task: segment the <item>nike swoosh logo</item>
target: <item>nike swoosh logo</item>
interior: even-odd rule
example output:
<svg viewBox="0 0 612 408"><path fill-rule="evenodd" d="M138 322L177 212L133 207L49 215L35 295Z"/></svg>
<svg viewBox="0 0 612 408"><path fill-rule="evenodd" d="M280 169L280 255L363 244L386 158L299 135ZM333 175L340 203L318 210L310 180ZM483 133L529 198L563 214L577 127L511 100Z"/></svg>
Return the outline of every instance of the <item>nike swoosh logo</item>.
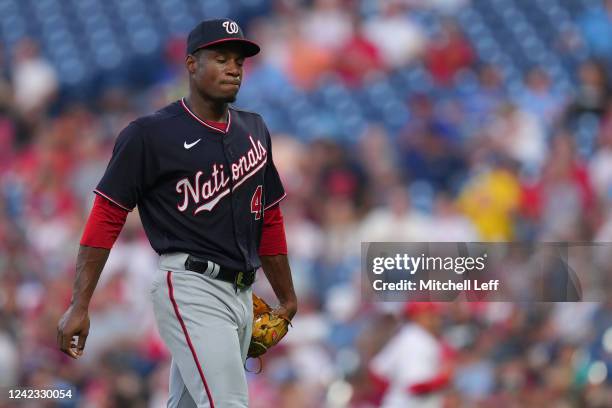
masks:
<svg viewBox="0 0 612 408"><path fill-rule="evenodd" d="M184 147L185 149L189 149L197 144L201 139L199 139L189 144L185 141L184 143Z"/></svg>

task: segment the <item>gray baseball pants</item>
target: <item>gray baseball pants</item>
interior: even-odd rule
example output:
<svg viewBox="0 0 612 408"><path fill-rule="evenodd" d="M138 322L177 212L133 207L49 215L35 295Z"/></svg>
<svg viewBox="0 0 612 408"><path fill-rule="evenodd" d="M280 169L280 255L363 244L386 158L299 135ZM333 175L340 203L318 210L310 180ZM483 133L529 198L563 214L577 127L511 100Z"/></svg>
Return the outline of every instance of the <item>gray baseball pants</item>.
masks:
<svg viewBox="0 0 612 408"><path fill-rule="evenodd" d="M160 334L172 356L168 408L203 408L248 407L248 390L244 367L251 336L253 311L252 306L252 288L236 291L234 284L211 278L199 273L185 270L184 265L188 255L183 253L161 255L157 273L151 288L155 316Z"/></svg>

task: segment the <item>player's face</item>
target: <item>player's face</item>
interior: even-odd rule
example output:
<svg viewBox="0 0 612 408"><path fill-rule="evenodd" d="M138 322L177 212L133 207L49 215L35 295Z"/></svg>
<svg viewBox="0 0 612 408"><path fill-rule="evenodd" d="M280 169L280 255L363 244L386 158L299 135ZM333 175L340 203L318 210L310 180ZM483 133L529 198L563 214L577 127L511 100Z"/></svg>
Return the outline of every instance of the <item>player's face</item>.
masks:
<svg viewBox="0 0 612 408"><path fill-rule="evenodd" d="M225 44L217 47L204 49L197 52L191 67L188 60L188 68L191 75L192 81L200 95L215 102L230 103L235 101L241 84L244 59L240 48L233 44Z"/></svg>

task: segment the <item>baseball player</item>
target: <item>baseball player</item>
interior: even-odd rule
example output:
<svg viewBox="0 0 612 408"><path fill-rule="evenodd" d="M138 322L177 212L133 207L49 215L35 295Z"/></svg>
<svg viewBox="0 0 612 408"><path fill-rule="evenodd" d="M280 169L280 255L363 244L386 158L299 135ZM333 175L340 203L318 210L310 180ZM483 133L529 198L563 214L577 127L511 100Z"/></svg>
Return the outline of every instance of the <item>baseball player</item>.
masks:
<svg viewBox="0 0 612 408"><path fill-rule="evenodd" d="M373 359L370 364L370 376L375 385L383 395L381 406L385 408L408 407L430 407L435 408L443 406L442 392L450 383L452 371L450 362L452 353L438 338L441 319L437 305L433 303L427 303L412 302L405 305L404 313L411 321L404 325L399 331Z"/></svg>
<svg viewBox="0 0 612 408"><path fill-rule="evenodd" d="M244 59L259 53L259 46L245 38L236 22L226 19L201 21L188 35L185 65L189 76L189 95L148 116L134 120L118 136L109 165L95 191L95 201L80 243L72 301L58 325L58 346L73 359L82 355L89 329L88 305L112 246L124 223L128 212L137 206L147 237L159 256L159 266L151 291L156 319L160 333L172 355L168 407L248 407L247 385L244 366L251 337L253 310L251 285L261 265L280 303L274 312L290 320L296 312L297 303L288 262L283 220L279 205L285 193L273 161L271 138L262 118L256 114L231 107L241 86Z"/></svg>

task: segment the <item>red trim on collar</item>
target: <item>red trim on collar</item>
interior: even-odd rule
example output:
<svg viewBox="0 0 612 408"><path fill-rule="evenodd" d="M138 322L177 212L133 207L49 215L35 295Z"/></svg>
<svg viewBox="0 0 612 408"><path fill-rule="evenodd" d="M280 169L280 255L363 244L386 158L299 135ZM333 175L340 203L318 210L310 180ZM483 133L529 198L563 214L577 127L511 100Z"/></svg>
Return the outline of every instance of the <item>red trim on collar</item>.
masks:
<svg viewBox="0 0 612 408"><path fill-rule="evenodd" d="M228 124L227 122L218 122L206 120L204 121L211 126L216 128L226 133Z"/></svg>
<svg viewBox="0 0 612 408"><path fill-rule="evenodd" d="M181 104L185 111L196 120L201 124L215 131L223 133L227 133L230 127L231 123L231 111L228 107L228 120L226 126L224 130L216 127L208 123L216 123L214 122L208 122L201 119L194 113L191 111L185 102L184 98L181 99Z"/></svg>

